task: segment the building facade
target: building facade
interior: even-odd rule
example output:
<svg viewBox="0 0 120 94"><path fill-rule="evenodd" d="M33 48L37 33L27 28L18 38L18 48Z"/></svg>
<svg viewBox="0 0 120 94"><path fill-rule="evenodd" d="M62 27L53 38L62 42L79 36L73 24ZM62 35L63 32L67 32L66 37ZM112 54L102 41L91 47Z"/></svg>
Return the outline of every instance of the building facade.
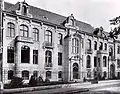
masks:
<svg viewBox="0 0 120 94"><path fill-rule="evenodd" d="M41 9L27 4L25 1L21 2L17 2L16 4L11 4L3 1L0 2L1 7L1 15L0 24L1 28L0 33L0 49L1 79L4 83L7 83L11 80L12 76L22 77L27 83L32 75L41 76L44 81L47 77L51 81L83 81L83 79L93 79L97 76L99 78L105 78L103 79L111 78L120 77L120 43L119 38L116 40L107 37L109 33L99 30L98 34L94 34L94 28L90 25L86 23L76 20L72 13L70 16L66 17Z"/></svg>

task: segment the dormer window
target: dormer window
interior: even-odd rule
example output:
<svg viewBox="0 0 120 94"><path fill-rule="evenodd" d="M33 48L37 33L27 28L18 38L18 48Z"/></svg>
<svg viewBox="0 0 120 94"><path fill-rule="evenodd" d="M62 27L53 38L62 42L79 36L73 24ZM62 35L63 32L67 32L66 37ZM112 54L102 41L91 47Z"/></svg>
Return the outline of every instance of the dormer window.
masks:
<svg viewBox="0 0 120 94"><path fill-rule="evenodd" d="M25 5L22 6L23 15L27 15L27 6Z"/></svg>

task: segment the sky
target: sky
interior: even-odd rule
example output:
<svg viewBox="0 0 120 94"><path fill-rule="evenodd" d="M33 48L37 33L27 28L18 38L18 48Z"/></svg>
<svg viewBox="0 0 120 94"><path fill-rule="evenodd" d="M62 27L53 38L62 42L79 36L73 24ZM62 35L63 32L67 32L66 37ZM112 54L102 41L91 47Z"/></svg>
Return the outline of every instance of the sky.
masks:
<svg viewBox="0 0 120 94"><path fill-rule="evenodd" d="M31 5L47 10L53 12L67 17L68 16L72 14L74 15L75 19L79 20L80 21L85 22L92 25L94 28L102 26L103 27L105 31L109 32L110 30L110 24L109 20L114 18L118 16L120 16L120 0L25 0L30 6ZM4 0L7 2L13 3L14 4L18 2L19 1L19 2L24 1L24 0Z"/></svg>

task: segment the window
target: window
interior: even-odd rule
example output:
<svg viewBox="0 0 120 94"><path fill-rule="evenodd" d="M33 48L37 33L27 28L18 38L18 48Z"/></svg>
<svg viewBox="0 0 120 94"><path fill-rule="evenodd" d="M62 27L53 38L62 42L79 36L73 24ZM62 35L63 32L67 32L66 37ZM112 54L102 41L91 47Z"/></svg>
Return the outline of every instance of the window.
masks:
<svg viewBox="0 0 120 94"><path fill-rule="evenodd" d="M35 41L39 41L39 30L37 28L33 28L33 40Z"/></svg>
<svg viewBox="0 0 120 94"><path fill-rule="evenodd" d="M38 77L38 71L34 71L33 74L33 76Z"/></svg>
<svg viewBox="0 0 120 94"><path fill-rule="evenodd" d="M45 32L45 42L50 43L52 43L52 32L48 30Z"/></svg>
<svg viewBox="0 0 120 94"><path fill-rule="evenodd" d="M94 57L94 67L97 67L97 57Z"/></svg>
<svg viewBox="0 0 120 94"><path fill-rule="evenodd" d="M38 50L33 50L33 64L38 64Z"/></svg>
<svg viewBox="0 0 120 94"><path fill-rule="evenodd" d="M107 60L106 56L103 56L103 67L106 67L107 65L107 61L105 60Z"/></svg>
<svg viewBox="0 0 120 94"><path fill-rule="evenodd" d="M62 53L58 53L58 65L62 65Z"/></svg>
<svg viewBox="0 0 120 94"><path fill-rule="evenodd" d="M14 47L7 47L7 62L10 63L14 63Z"/></svg>
<svg viewBox="0 0 120 94"><path fill-rule="evenodd" d="M59 33L59 38L58 36L59 40L59 43L58 44L62 45L62 41L64 41L62 39L63 37L61 33Z"/></svg>
<svg viewBox="0 0 120 94"><path fill-rule="evenodd" d="M21 63L29 63L30 59L30 48L27 46L22 46L21 49Z"/></svg>
<svg viewBox="0 0 120 94"><path fill-rule="evenodd" d="M99 50L103 50L103 44L104 43L100 42Z"/></svg>
<svg viewBox="0 0 120 94"><path fill-rule="evenodd" d="M91 78L91 70L88 70L87 73L87 77L90 78Z"/></svg>
<svg viewBox="0 0 120 94"><path fill-rule="evenodd" d="M7 36L12 37L16 36L15 35L15 25L13 23L9 22L7 25L8 27Z"/></svg>
<svg viewBox="0 0 120 94"><path fill-rule="evenodd" d="M58 74L58 78L62 78L62 71L59 71Z"/></svg>
<svg viewBox="0 0 120 94"><path fill-rule="evenodd" d="M73 38L72 41L72 53L78 53L79 51L79 42L77 38Z"/></svg>
<svg viewBox="0 0 120 94"><path fill-rule="evenodd" d="M45 62L47 67L52 67L52 52L50 51L46 51L45 56Z"/></svg>
<svg viewBox="0 0 120 94"><path fill-rule="evenodd" d="M8 72L8 80L11 80L14 74L14 71L10 70Z"/></svg>
<svg viewBox="0 0 120 94"><path fill-rule="evenodd" d="M22 70L22 78L25 80L29 80L29 71L24 70L23 72Z"/></svg>
<svg viewBox="0 0 120 94"><path fill-rule="evenodd" d="M120 59L118 59L117 62L117 68L120 68Z"/></svg>
<svg viewBox="0 0 120 94"><path fill-rule="evenodd" d="M109 56L113 56L113 48L111 46L109 49Z"/></svg>
<svg viewBox="0 0 120 94"><path fill-rule="evenodd" d="M87 49L91 49L91 40L89 38L87 41Z"/></svg>
<svg viewBox="0 0 120 94"><path fill-rule="evenodd" d="M105 46L104 50L107 50L107 44L105 42L104 48Z"/></svg>
<svg viewBox="0 0 120 94"><path fill-rule="evenodd" d="M98 42L94 41L94 50L97 50L97 43Z"/></svg>
<svg viewBox="0 0 120 94"><path fill-rule="evenodd" d="M117 49L117 53L120 54L120 46L118 46Z"/></svg>
<svg viewBox="0 0 120 94"><path fill-rule="evenodd" d="M99 57L98 60L98 67L100 67L100 62L101 62Z"/></svg>
<svg viewBox="0 0 120 94"><path fill-rule="evenodd" d="M21 26L20 24L20 35L24 37L28 37L28 27L27 26L22 24Z"/></svg>
<svg viewBox="0 0 120 94"><path fill-rule="evenodd" d="M47 71L46 74L46 78L51 79L51 71Z"/></svg>
<svg viewBox="0 0 120 94"><path fill-rule="evenodd" d="M88 55L86 60L87 60L86 64L86 68L91 68L91 60L89 55Z"/></svg>

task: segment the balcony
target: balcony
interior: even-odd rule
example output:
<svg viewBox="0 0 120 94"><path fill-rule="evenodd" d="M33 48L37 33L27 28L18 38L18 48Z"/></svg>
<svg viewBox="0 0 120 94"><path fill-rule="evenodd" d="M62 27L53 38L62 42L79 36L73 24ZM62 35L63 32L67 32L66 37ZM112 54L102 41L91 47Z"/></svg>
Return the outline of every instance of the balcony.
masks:
<svg viewBox="0 0 120 94"><path fill-rule="evenodd" d="M17 36L15 39L15 42L20 42L29 43L33 43L33 39L30 37Z"/></svg>
<svg viewBox="0 0 120 94"><path fill-rule="evenodd" d="M109 57L109 61L115 61L116 60L114 56L109 56L108 59Z"/></svg>
<svg viewBox="0 0 120 94"><path fill-rule="evenodd" d="M52 69L53 65L52 63L45 63L45 69L47 70Z"/></svg>
<svg viewBox="0 0 120 94"><path fill-rule="evenodd" d="M43 44L43 48L49 48L53 49L54 47L54 43L44 42Z"/></svg>
<svg viewBox="0 0 120 94"><path fill-rule="evenodd" d="M99 50L98 49L97 54L107 54L107 50Z"/></svg>
<svg viewBox="0 0 120 94"><path fill-rule="evenodd" d="M93 50L91 49L86 49L85 53L88 54L92 54L93 52Z"/></svg>

